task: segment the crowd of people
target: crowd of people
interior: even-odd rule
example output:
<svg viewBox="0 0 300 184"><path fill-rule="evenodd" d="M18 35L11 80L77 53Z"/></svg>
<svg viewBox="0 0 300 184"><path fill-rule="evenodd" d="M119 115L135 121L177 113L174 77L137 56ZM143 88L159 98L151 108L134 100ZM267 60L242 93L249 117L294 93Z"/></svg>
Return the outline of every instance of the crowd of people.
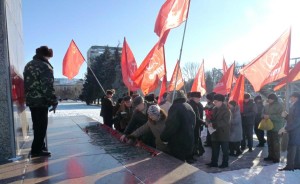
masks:
<svg viewBox="0 0 300 184"><path fill-rule="evenodd" d="M202 156L205 151L204 146L211 147L211 162L205 164L209 167L215 167L224 168L229 167L229 156L237 157L244 152L252 152L254 147L253 142L253 132L255 132L259 143L255 147L264 147L266 143L268 147L268 155L263 161L277 163L280 161L280 141L282 134L288 133L289 137L287 161L287 166L278 170L289 170L300 169L300 116L299 112L300 104L299 100L300 94L295 92L290 96L291 107L287 113L282 105L278 100L278 96L273 93L268 95L264 104L262 97L258 95L253 100L250 94L245 93L242 109L237 102L232 100L228 102L228 98L222 94L210 93L205 96L207 102L204 107L200 101L202 97L200 92L190 92L186 94L180 90L165 93L158 104L158 98L152 94L146 95L145 98L137 94L124 95L124 97L119 99L115 105L113 100L114 90L107 90L106 94L101 101L102 106L100 115L103 117L104 124L122 133L120 140L124 142L134 142L138 140L148 145L173 156L183 161L190 163L197 161L197 157ZM262 120L271 120L273 127L271 130L265 131L258 128ZM201 141L201 132L206 131L206 140ZM219 160L220 148L222 151L222 161L219 165Z"/></svg>

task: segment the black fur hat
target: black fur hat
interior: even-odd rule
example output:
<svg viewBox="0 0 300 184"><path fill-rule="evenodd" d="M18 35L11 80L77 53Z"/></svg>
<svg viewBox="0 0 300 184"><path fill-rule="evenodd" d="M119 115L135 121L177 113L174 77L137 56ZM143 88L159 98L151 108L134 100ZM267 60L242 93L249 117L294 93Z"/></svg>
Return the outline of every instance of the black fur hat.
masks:
<svg viewBox="0 0 300 184"><path fill-rule="evenodd" d="M202 98L201 97L201 92L190 92L190 97Z"/></svg>
<svg viewBox="0 0 300 184"><path fill-rule="evenodd" d="M36 49L36 54L39 55L46 57L53 57L53 50L49 48L46 46L42 46Z"/></svg>

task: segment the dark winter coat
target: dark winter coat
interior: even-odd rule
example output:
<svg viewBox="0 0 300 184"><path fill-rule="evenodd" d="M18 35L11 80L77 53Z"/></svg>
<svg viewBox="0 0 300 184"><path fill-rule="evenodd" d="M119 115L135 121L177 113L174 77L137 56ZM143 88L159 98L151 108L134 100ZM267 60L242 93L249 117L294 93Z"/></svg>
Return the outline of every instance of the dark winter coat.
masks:
<svg viewBox="0 0 300 184"><path fill-rule="evenodd" d="M264 106L263 107L263 102L258 102L256 103L255 103L257 111L255 118L255 124L259 124L262 119L262 114Z"/></svg>
<svg viewBox="0 0 300 184"><path fill-rule="evenodd" d="M114 103L111 98L107 98L106 95L101 101L101 113L100 113L103 118L109 121L111 121L113 116L114 104Z"/></svg>
<svg viewBox="0 0 300 184"><path fill-rule="evenodd" d="M196 127L197 125L200 129L200 125L202 125L205 123L201 120L203 120L203 105L200 103L196 103L195 101L191 100L190 101L189 99L188 104L190 104L193 109L195 113L196 119Z"/></svg>
<svg viewBox="0 0 300 184"><path fill-rule="evenodd" d="M253 100L254 99L250 99L248 102L244 102L243 105L244 111L243 109L242 116L242 123L245 125L254 125L255 123L255 119L257 111L256 106Z"/></svg>
<svg viewBox="0 0 300 184"><path fill-rule="evenodd" d="M242 140L242 131L243 133L242 126L242 122L240 110L238 106L237 106L232 109L230 109L231 111L231 115L232 115L230 123L230 142L238 142Z"/></svg>
<svg viewBox="0 0 300 184"><path fill-rule="evenodd" d="M192 154L194 143L194 130L196 121L194 112L191 106L187 103L185 98L179 98L175 99L172 105L169 110L168 115L166 122L166 126L160 137L162 141L167 142L170 149L171 154L177 158L184 160Z"/></svg>
<svg viewBox="0 0 300 184"><path fill-rule="evenodd" d="M137 129L145 124L148 120L148 116L147 111L148 109L152 104L145 101L146 102L144 102L146 106L143 112L135 110L134 111L130 120L124 132L125 135L129 135ZM150 146L155 147L155 138L151 131L141 136L140 139L146 144Z"/></svg>
<svg viewBox="0 0 300 184"><path fill-rule="evenodd" d="M300 103L299 99L290 107L289 112L287 119L287 124L285 128L287 131L289 136L289 140L288 144L292 146L300 146Z"/></svg>
<svg viewBox="0 0 300 184"><path fill-rule="evenodd" d="M218 108L216 106L213 110L213 113L211 121L212 123L213 128L217 130L216 131L212 133L211 138L212 141L229 142L230 136L230 122L231 114L229 110L225 104L222 104L222 106Z"/></svg>
<svg viewBox="0 0 300 184"><path fill-rule="evenodd" d="M54 88L53 84L54 82L53 69L52 65L48 62L48 60L41 56L37 55L33 56L33 60L26 64L23 74L24 76L24 84L26 100L26 105L30 107L48 107L52 105L57 105L58 102L56 97Z"/></svg>

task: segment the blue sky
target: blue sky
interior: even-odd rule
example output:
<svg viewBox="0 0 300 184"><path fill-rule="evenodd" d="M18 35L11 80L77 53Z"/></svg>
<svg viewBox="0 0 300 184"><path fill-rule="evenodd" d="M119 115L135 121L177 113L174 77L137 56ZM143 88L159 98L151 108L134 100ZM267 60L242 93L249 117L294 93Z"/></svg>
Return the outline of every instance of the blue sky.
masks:
<svg viewBox="0 0 300 184"><path fill-rule="evenodd" d="M93 45L122 46L124 36L125 37L135 56L138 66L159 39L154 32L154 26L157 15L161 6L165 1L161 0L52 0L22 0L23 12L24 55L25 63L31 60L36 48L42 45L47 45L54 50L54 56L50 61L54 67L54 76L58 78L62 77L62 61L72 38L85 57L88 49ZM181 67L187 62L201 62L204 58L206 71L212 67L221 68L223 55L228 65L236 61L240 64L249 62L269 47L288 27L292 24L292 36L291 57L300 57L300 23L298 19L298 8L300 4L297 0L253 0L249 1L233 0L191 0L191 5L181 61ZM179 55L184 26L172 29L165 46L168 77L170 79ZM86 71L86 65L84 62L76 78L83 78Z"/></svg>

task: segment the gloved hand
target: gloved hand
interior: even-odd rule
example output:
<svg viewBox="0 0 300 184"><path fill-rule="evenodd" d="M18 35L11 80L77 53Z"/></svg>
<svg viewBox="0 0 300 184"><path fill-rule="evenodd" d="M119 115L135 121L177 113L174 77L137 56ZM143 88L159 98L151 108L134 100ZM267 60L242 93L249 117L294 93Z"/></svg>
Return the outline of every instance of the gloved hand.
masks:
<svg viewBox="0 0 300 184"><path fill-rule="evenodd" d="M53 111L54 114L56 111L56 109L58 105L58 103L54 104L53 104L51 108L50 107L49 112Z"/></svg>
<svg viewBox="0 0 300 184"><path fill-rule="evenodd" d="M286 131L285 127L284 127L282 128L278 131L279 136L280 135L281 135L288 132Z"/></svg>

